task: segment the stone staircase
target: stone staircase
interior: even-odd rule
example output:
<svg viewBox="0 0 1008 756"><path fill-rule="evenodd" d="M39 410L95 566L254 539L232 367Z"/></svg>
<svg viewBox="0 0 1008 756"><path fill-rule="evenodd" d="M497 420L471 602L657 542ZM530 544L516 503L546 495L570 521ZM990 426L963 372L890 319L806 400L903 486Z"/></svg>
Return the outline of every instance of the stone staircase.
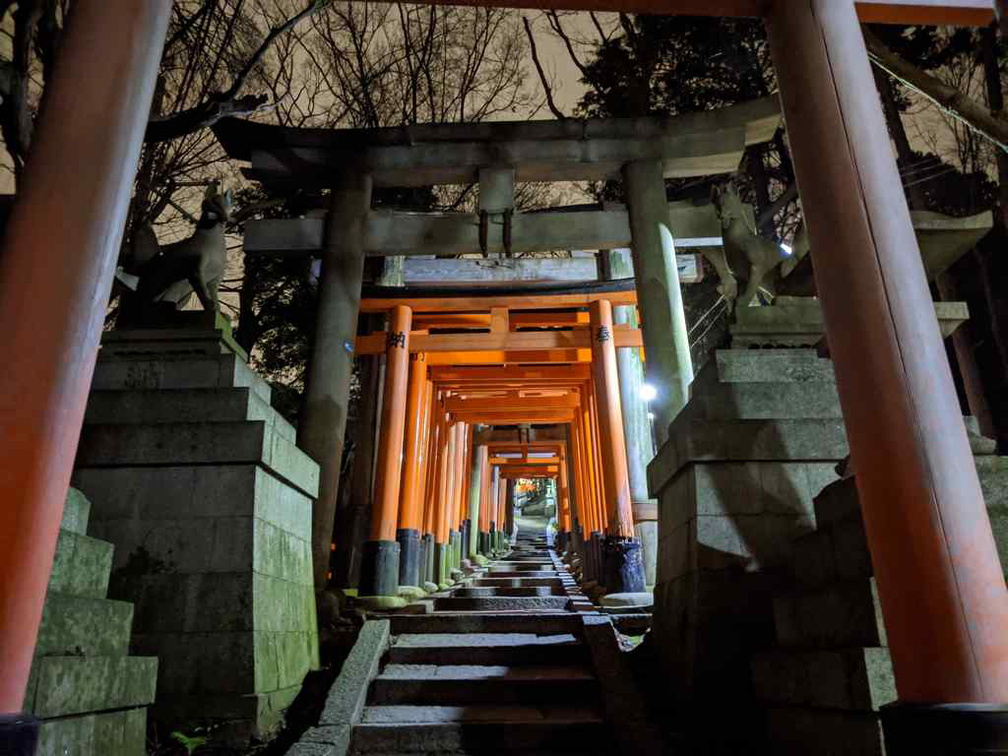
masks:
<svg viewBox="0 0 1008 756"><path fill-rule="evenodd" d="M158 658L128 656L134 605L106 598L113 558L113 544L87 536L90 503L80 491L69 489L46 597L24 708L42 720L38 756L140 756L145 753L147 706L153 703L158 670Z"/></svg>
<svg viewBox="0 0 1008 756"><path fill-rule="evenodd" d="M434 599L433 614L393 617L391 645L378 677L371 683L361 721L353 730L352 752L356 754L448 753L600 753L610 752L613 742L588 650L581 636L581 620L572 610L579 597L568 595L574 584L541 539L521 535L508 557L491 563L486 572L467 584Z"/></svg>
<svg viewBox="0 0 1008 756"><path fill-rule="evenodd" d="M791 567L793 587L773 597L777 648L755 655L751 670L757 697L766 706L768 735L776 753L857 756L882 756L885 752L878 709L898 698L854 477L848 476L829 485L815 498L816 530L795 540ZM1003 565L1008 547L1005 504L1008 469L1005 459L994 455L994 443L980 436L974 424L967 417L970 438Z"/></svg>

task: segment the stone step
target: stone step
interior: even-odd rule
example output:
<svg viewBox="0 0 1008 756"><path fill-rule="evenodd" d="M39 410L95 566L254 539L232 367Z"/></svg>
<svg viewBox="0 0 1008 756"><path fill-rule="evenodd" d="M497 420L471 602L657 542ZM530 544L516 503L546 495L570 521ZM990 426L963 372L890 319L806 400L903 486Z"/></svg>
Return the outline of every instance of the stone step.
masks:
<svg viewBox="0 0 1008 756"><path fill-rule="evenodd" d="M544 586L523 586L519 587L507 586L480 586L456 589L452 593L452 597L463 598L510 597L526 597L567 596L564 588L560 585L548 585Z"/></svg>
<svg viewBox="0 0 1008 756"><path fill-rule="evenodd" d="M249 387L266 402L270 402L271 392L269 385L234 354L224 354L214 357L199 355L188 357L178 357L167 355L159 357L120 357L100 354L92 382L92 390L225 388L232 387Z"/></svg>
<svg viewBox="0 0 1008 756"><path fill-rule="evenodd" d="M390 618L392 635L442 633L460 634L487 633L501 634L508 633L526 633L543 636L569 634L580 636L582 625L580 618L571 614L556 613L536 615L494 613L486 612L478 614L440 612L426 615L395 615Z"/></svg>
<svg viewBox="0 0 1008 756"><path fill-rule="evenodd" d="M551 561L537 562L494 561L490 566L488 571L490 575L503 572L527 572L548 571L555 570L555 567Z"/></svg>
<svg viewBox="0 0 1008 756"><path fill-rule="evenodd" d="M147 708L131 708L117 711L85 714L41 721L39 729L39 739L36 753L40 756L75 754L92 754L104 756L138 756L144 752L147 728Z"/></svg>
<svg viewBox="0 0 1008 756"><path fill-rule="evenodd" d="M76 468L104 467L183 465L207 463L222 464L256 463L261 464L311 497L318 496L319 466L291 441L278 433L264 421L250 422L216 422L166 423L157 425L115 424L93 424L84 426L76 459Z"/></svg>
<svg viewBox="0 0 1008 756"><path fill-rule="evenodd" d="M597 711L576 709L572 707L423 707L391 706L365 708L363 722L354 728L351 753L365 754L451 753L455 754L536 753L611 753L614 746L610 730Z"/></svg>
<svg viewBox="0 0 1008 756"><path fill-rule="evenodd" d="M43 656L35 658L25 699L25 709L40 718L47 718L149 705L154 701L158 661L156 657L98 656L91 657L73 656Z"/></svg>
<svg viewBox="0 0 1008 756"><path fill-rule="evenodd" d="M87 535L87 530L91 505L84 493L77 488L69 487L61 521L60 529L81 535Z"/></svg>
<svg viewBox="0 0 1008 756"><path fill-rule="evenodd" d="M560 587L564 584L561 577L534 578L489 576L484 575L475 579L471 585L475 587L503 587L518 588L541 587Z"/></svg>
<svg viewBox="0 0 1008 756"><path fill-rule="evenodd" d="M777 642L783 646L812 648L867 647L887 645L884 623L874 579L870 578L832 584L817 589L794 591L774 597L774 613Z"/></svg>
<svg viewBox="0 0 1008 756"><path fill-rule="evenodd" d="M435 612L452 611L513 611L562 610L567 608L569 601L568 596L502 596L480 597L457 597L453 595L449 597L435 599L434 608Z"/></svg>
<svg viewBox="0 0 1008 756"><path fill-rule="evenodd" d="M861 515L855 480L852 476L832 482L823 488L814 498L814 505L817 529L823 530L855 519L860 521Z"/></svg>
<svg viewBox="0 0 1008 756"><path fill-rule="evenodd" d="M792 570L797 583L807 587L818 587L842 581L864 580L873 576L873 570L865 532L860 516L844 519L795 539L792 546Z"/></svg>
<svg viewBox="0 0 1008 756"><path fill-rule="evenodd" d="M90 598L49 593L46 598L35 651L37 656L91 656L118 657L127 655L133 616L133 607L131 603L100 598Z"/></svg>
<svg viewBox="0 0 1008 756"><path fill-rule="evenodd" d="M541 636L533 634L512 633L508 634L421 634L397 636L389 650L387 658L389 664L452 665L461 664L500 665L510 666L552 664L571 665L587 661L587 650L573 635L567 634Z"/></svg>
<svg viewBox="0 0 1008 756"><path fill-rule="evenodd" d="M559 701L570 703L595 700L598 696L597 682L591 672L583 667L536 666L437 665L388 664L370 686L368 705L446 705L450 706L496 704L542 704Z"/></svg>
<svg viewBox="0 0 1008 756"><path fill-rule="evenodd" d="M753 681L757 698L766 703L855 711L877 711L879 707L896 700L896 689L888 648L851 648L849 649L805 651L793 650L776 650L755 654L752 663Z"/></svg>
<svg viewBox="0 0 1008 756"><path fill-rule="evenodd" d="M86 536L67 529L60 529L53 565L48 586L50 594L99 599L106 597L115 549L111 543Z"/></svg>
<svg viewBox="0 0 1008 756"><path fill-rule="evenodd" d="M296 438L296 430L264 399L248 387L181 389L170 391L145 389L92 391L89 397L85 415L85 423L101 424L110 423L151 424L166 423L263 421L272 427L275 432L293 442Z"/></svg>
<svg viewBox="0 0 1008 756"><path fill-rule="evenodd" d="M484 574L489 577L502 578L559 578L559 570L551 569L549 570L514 570L492 571Z"/></svg>

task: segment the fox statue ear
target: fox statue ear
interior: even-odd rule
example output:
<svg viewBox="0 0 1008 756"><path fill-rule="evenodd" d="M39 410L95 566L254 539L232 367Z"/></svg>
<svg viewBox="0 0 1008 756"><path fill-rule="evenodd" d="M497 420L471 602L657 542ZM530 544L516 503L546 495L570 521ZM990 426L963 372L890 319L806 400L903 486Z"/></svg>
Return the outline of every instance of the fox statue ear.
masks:
<svg viewBox="0 0 1008 756"><path fill-rule="evenodd" d="M210 199L214 197L218 192L219 183L216 180L209 183L206 188L204 196L205 199Z"/></svg>

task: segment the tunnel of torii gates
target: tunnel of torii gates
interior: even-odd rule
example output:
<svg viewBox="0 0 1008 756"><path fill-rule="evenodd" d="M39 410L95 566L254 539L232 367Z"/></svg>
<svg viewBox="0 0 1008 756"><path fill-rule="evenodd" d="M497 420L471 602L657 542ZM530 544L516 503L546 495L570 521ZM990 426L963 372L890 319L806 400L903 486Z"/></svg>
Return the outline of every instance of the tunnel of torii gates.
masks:
<svg viewBox="0 0 1008 756"><path fill-rule="evenodd" d="M385 354L386 362L370 536L363 550L359 596L397 597L400 585L445 584L463 559L502 552L512 532L512 501L504 482L527 478L557 479L557 521L561 546L573 537L587 567L585 578L603 584L609 593L643 592L646 586L640 544L635 537L617 367L616 348L640 348L641 331L613 323L613 305L633 305L634 290L579 295L482 297L484 311L471 309L475 303L465 298L401 298L388 311L388 329L358 337L356 352L361 355ZM361 312L383 312L390 300L364 299Z"/></svg>
<svg viewBox="0 0 1008 756"><path fill-rule="evenodd" d="M925 717L1000 712L1008 698L1008 596L861 31L860 19L901 23L990 23L993 3L980 0L513 0L507 4L557 8L761 16L766 26L813 256L813 261L900 702ZM68 20L0 253L0 349L7 359L0 383L0 670L0 714L18 713L22 705L62 513L172 4L129 0L81 0ZM669 392L675 390L673 251L664 211L663 175L675 176L719 136L717 128L678 139L642 132L633 154L608 152L625 134L591 139L596 122L572 120L553 124L511 124L516 134L526 133L531 166L561 154L567 167L593 162L626 181L632 207L652 209L631 220L641 327L650 381ZM419 151L411 146L429 127L402 130L389 148L358 142L347 151L329 150L336 132L311 146L274 144L274 165L332 189L332 213L323 258L314 366L342 388L340 364L357 335L342 330L357 321L362 257L361 235L371 186L382 181L375 150L391 162ZM404 166L423 183L472 181L510 156L483 133L484 123L427 151L430 168ZM605 488L617 485L619 459L577 464L585 498L573 491L571 511L622 537L629 508ZM456 455L481 438L473 426L498 418L467 411L453 414L447 406L486 399L467 388L439 388L433 421L416 427L454 437ZM597 375L570 396L589 417L565 423L572 435L599 431L593 454L616 454L602 434L617 427L599 389L611 384ZM304 439L343 424L346 396L327 396L311 375L318 404L308 404ZM400 496L382 492L383 515L373 540L394 539ZM441 534L458 524L445 497ZM606 349L585 328L583 348ZM447 160L455 167L440 179L435 168ZM565 438L565 455L579 454L578 445ZM409 374L403 366L398 376L408 393ZM396 359L407 362L407 348L396 347ZM438 483L463 466L448 466ZM607 306L598 304L593 311L600 321ZM659 415L658 434L668 425Z"/></svg>

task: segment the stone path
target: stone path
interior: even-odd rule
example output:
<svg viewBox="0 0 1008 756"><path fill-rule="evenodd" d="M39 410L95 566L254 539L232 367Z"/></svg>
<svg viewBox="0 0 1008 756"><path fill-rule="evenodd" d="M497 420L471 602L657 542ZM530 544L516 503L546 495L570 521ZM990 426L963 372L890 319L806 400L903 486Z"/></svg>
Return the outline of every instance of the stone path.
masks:
<svg viewBox="0 0 1008 756"><path fill-rule="evenodd" d="M378 677L372 682L361 722L353 728L352 754L494 754L617 753L596 669L595 653L585 638L585 618L579 614L595 609L542 537L521 531L512 552L443 596L435 598L432 614L397 615L391 619L392 644Z"/></svg>

